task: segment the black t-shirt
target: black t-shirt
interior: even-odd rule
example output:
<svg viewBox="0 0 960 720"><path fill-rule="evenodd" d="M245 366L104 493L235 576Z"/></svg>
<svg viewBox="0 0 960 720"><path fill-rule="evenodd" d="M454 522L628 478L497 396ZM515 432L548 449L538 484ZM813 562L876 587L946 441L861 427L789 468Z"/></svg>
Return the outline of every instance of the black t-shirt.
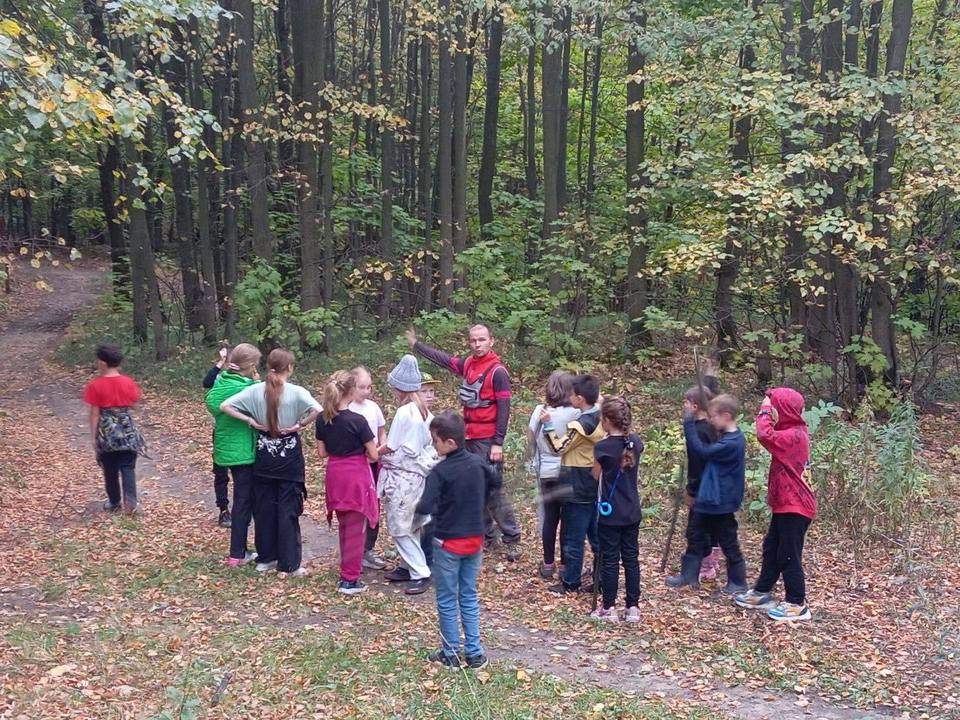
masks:
<svg viewBox="0 0 960 720"><path fill-rule="evenodd" d="M341 410L329 423L325 422L321 414L316 424L316 439L324 442L327 452L331 455L340 457L365 454L365 444L374 438L368 422L362 415L350 410Z"/></svg>
<svg viewBox="0 0 960 720"><path fill-rule="evenodd" d="M643 449L643 444L637 435L631 434L627 436L610 436L597 443L594 448L594 456L602 468L600 496L601 502L609 502L612 507L612 513L605 516L601 514L598 520L600 524L617 526L630 525L640 522L642 515L638 490L638 475L639 457ZM620 470L621 458L626 443L633 441L633 452L636 460L634 467Z"/></svg>

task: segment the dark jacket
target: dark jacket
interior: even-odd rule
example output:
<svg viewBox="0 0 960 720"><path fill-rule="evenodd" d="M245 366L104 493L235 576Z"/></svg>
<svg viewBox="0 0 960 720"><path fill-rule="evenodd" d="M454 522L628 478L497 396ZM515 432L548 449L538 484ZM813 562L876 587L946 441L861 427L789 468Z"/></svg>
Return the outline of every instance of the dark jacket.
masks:
<svg viewBox="0 0 960 720"><path fill-rule="evenodd" d="M736 512L742 504L745 487L745 438L742 430L722 434L714 443L706 445L701 442L697 434L693 418L686 418L684 422L684 431L689 453L703 460L704 468L694 508L696 512L707 514L726 514Z"/></svg>
<svg viewBox="0 0 960 720"><path fill-rule="evenodd" d="M703 468L703 463L702 459L691 454L688 446L687 457L687 468L688 482L686 490L689 495L696 497L700 484ZM708 444L714 442L715 434L707 419L694 420L698 436L703 444ZM714 395L719 394L719 384L716 376L708 375L703 377L704 388Z"/></svg>
<svg viewBox="0 0 960 720"><path fill-rule="evenodd" d="M438 463L427 477L424 490L415 510L418 515L433 515L434 536L440 540L447 540L483 536L484 532L483 511L488 488L494 481L492 469L483 458L459 447Z"/></svg>

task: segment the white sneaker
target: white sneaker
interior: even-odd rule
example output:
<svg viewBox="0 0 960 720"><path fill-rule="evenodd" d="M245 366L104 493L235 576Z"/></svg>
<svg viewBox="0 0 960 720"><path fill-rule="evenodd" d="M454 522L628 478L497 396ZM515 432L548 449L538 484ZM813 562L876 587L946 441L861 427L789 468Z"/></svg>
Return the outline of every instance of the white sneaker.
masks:
<svg viewBox="0 0 960 720"><path fill-rule="evenodd" d="M369 550L364 552L362 563L362 566L369 569L380 570L385 569L387 565L385 560L373 550Z"/></svg>
<svg viewBox="0 0 960 720"><path fill-rule="evenodd" d="M626 609L624 616L624 621L630 623L639 623L641 619L640 611L638 607L631 607Z"/></svg>
<svg viewBox="0 0 960 720"><path fill-rule="evenodd" d="M268 563L257 563L256 567L256 571L261 573L276 570L277 566L277 561L273 561Z"/></svg>
<svg viewBox="0 0 960 720"><path fill-rule="evenodd" d="M591 613L590 617L593 619L614 623L619 623L619 616L615 607L607 609L601 606Z"/></svg>
<svg viewBox="0 0 960 720"><path fill-rule="evenodd" d="M228 558L228 564L232 567L236 567L246 565L256 560L257 556L257 553L247 551L243 559L232 558Z"/></svg>
<svg viewBox="0 0 960 720"><path fill-rule="evenodd" d="M307 569L301 566L294 571L285 574L289 577L306 577L309 573Z"/></svg>

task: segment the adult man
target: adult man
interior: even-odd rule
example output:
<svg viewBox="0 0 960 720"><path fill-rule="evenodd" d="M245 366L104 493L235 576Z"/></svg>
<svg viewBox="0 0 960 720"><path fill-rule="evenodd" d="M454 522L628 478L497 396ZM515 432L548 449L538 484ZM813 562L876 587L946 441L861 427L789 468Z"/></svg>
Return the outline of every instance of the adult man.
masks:
<svg viewBox="0 0 960 720"><path fill-rule="evenodd" d="M509 420L511 391L508 371L493 351L494 339L490 328L479 323L469 329L468 336L471 355L464 358L455 358L417 341L415 332L411 327L405 334L411 348L438 366L463 377L460 396L466 427L466 450L484 457L491 465L499 481L488 493L485 506L485 541L489 546L495 539L494 523L499 526L508 561L520 558L520 530L512 507L503 487L503 444Z"/></svg>

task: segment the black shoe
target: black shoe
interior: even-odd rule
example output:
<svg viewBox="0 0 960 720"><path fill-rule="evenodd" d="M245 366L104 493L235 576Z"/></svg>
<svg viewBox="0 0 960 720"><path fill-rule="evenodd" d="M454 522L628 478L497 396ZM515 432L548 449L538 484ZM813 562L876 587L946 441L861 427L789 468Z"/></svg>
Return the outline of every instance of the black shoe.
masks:
<svg viewBox="0 0 960 720"><path fill-rule="evenodd" d="M115 504L107 500L102 506L103 511L111 512L120 508L120 503Z"/></svg>
<svg viewBox="0 0 960 720"><path fill-rule="evenodd" d="M219 527L224 528L231 528L232 522L230 511L225 508L220 510L218 519L218 523Z"/></svg>
<svg viewBox="0 0 960 720"><path fill-rule="evenodd" d="M681 557L681 573L674 576L670 576L665 579L665 583L668 587L677 588L688 586L695 590L699 590L699 574L702 561L702 558L685 553Z"/></svg>
<svg viewBox="0 0 960 720"><path fill-rule="evenodd" d="M430 577L420 579L412 580L404 591L406 595L419 595L424 593L428 589L432 582Z"/></svg>
<svg viewBox="0 0 960 720"><path fill-rule="evenodd" d="M518 543L514 543L506 546L505 551L505 557L510 562L515 562L521 559L522 555L522 551Z"/></svg>
<svg viewBox="0 0 960 720"><path fill-rule="evenodd" d="M483 654L466 657L466 664L469 669L478 670L485 668L489 662L488 658Z"/></svg>
<svg viewBox="0 0 960 720"><path fill-rule="evenodd" d="M411 580L410 572L406 568L398 567L393 570L388 571L384 573L384 579L390 582L407 582Z"/></svg>
<svg viewBox="0 0 960 720"><path fill-rule="evenodd" d="M439 650L430 654L427 659L433 663L438 663L446 667L453 669L462 669L462 664L459 655L448 655L443 650Z"/></svg>
<svg viewBox="0 0 960 720"><path fill-rule="evenodd" d="M354 595L367 591L367 586L362 583L359 579L351 582L341 579L338 585L338 592L345 595Z"/></svg>
<svg viewBox="0 0 960 720"><path fill-rule="evenodd" d="M555 585L549 586L547 589L548 591L559 594L578 593L581 591L581 588L572 588L568 586L561 582Z"/></svg>

